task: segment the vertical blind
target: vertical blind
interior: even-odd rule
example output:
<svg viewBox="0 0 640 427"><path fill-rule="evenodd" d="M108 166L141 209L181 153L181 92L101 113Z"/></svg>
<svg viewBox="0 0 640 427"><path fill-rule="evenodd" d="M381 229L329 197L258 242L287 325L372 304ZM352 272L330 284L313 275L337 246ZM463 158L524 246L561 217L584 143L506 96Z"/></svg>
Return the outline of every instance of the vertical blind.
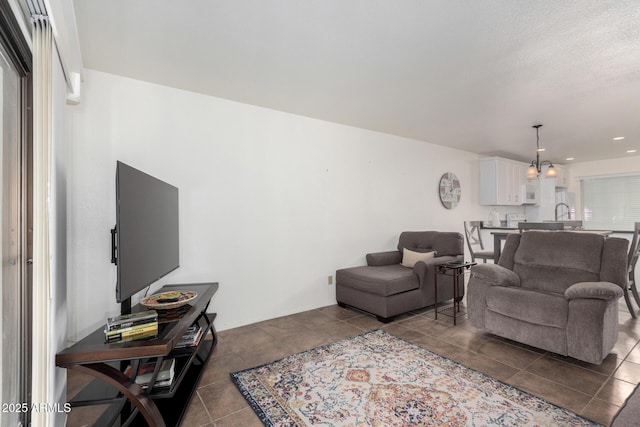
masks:
<svg viewBox="0 0 640 427"><path fill-rule="evenodd" d="M54 403L53 390L54 367L52 363L52 342L53 332L51 328L51 285L50 232L49 221L51 209L50 204L50 177L52 130L52 92L53 58L54 50L52 30L48 17L39 13L44 11L40 0L28 3L32 9L33 79L33 246L33 328L32 399L33 403L48 402ZM55 412L47 413L43 411L32 411L32 425L46 427L54 425Z"/></svg>
<svg viewBox="0 0 640 427"><path fill-rule="evenodd" d="M586 178L582 180L582 195L583 223L586 229L605 229L617 231L633 231L635 222L640 222L640 174L631 176L625 176L598 178Z"/></svg>

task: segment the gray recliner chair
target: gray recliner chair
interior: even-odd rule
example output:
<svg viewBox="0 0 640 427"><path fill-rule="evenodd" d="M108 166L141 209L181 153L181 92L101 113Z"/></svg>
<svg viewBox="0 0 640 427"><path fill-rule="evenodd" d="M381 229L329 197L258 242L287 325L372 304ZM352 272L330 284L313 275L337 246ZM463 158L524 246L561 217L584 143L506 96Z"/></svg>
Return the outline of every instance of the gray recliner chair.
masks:
<svg viewBox="0 0 640 427"><path fill-rule="evenodd" d="M397 315L435 304L435 265L464 259L464 239L461 233L454 232L420 231L418 232L401 232L396 251L372 253L366 255L367 266L354 267L336 270L336 300L340 306L348 305L376 315L379 320L386 323L391 321ZM452 299L454 293L452 276L438 276L438 302ZM434 258L416 262L413 267L402 266L405 249L415 253L434 252ZM464 295L464 279L459 280L457 294L460 300Z"/></svg>
<svg viewBox="0 0 640 427"><path fill-rule="evenodd" d="M498 264L483 264L472 267L467 290L467 306L469 320L473 325L496 335L559 354L599 365L614 347L618 336L618 301L626 284L627 240L590 233L554 231L531 231L526 233L510 235L507 239Z"/></svg>

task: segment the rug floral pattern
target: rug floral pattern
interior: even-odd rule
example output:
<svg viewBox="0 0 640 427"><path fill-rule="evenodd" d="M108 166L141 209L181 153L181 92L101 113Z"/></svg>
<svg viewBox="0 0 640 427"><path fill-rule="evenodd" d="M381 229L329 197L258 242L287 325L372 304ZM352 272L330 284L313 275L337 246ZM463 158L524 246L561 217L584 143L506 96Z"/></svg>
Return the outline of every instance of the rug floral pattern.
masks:
<svg viewBox="0 0 640 427"><path fill-rule="evenodd" d="M593 422L483 374L382 331L374 331L294 355L266 365L231 374L232 379L262 421L267 426L304 426L311 425L336 426L597 426Z"/></svg>

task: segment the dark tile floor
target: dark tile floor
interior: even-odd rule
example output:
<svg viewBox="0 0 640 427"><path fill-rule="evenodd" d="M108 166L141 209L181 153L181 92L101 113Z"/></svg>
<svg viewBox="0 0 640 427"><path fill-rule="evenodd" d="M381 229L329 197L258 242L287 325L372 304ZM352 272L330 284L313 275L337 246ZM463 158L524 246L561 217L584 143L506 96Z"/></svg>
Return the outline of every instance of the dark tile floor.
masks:
<svg viewBox="0 0 640 427"><path fill-rule="evenodd" d="M378 328L384 329L390 333L545 399L608 426L616 412L640 380L640 320L632 319L622 301L620 306L619 339L613 351L599 367L525 346L480 332L468 323L463 315L454 327L451 317L439 314L438 320L434 320L433 308L404 315L389 324L382 324L373 317L351 309L344 309L334 305L220 332L219 342L202 377L183 424L185 426L258 426L262 425L230 379L229 373L262 364L321 345ZM76 414L72 411L68 426L90 425L89 415ZM77 381L70 379L69 394L76 388Z"/></svg>

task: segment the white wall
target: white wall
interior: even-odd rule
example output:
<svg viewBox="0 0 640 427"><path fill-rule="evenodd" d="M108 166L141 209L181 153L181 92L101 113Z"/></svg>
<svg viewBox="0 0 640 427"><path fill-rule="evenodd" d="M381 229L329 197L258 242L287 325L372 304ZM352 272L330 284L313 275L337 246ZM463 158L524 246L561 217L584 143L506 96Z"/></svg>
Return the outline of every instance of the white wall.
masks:
<svg viewBox="0 0 640 427"><path fill-rule="evenodd" d="M220 330L335 303L335 287L327 285L327 277L339 268L364 264L364 253L395 248L398 235L403 230L450 230L463 232L463 220L488 218L489 207L479 207L477 155L417 141L331 123L146 83L86 69L82 103L68 109L70 133L68 188L68 275L69 339L74 340L83 337L119 309L115 302L115 267L111 265L109 231L115 224L115 165L117 159L180 187L181 267L157 284L219 281L220 288L210 310L219 313L215 325ZM461 203L454 211L443 208L438 199L438 180L447 171L457 174L463 190Z"/></svg>
<svg viewBox="0 0 640 427"><path fill-rule="evenodd" d="M67 87L58 57L54 54L53 79L53 124L51 176L50 186L51 202L50 210L51 222L50 232L52 296L51 317L49 324L49 331L52 338L52 353L48 356L52 366L55 366L55 354L66 347L67 312L66 307L67 277L67 209L66 162L67 154L65 145L67 140L65 127L66 99ZM50 393L61 405L67 401L66 390L66 369L57 368L53 370L54 379L49 382ZM65 412L50 412L50 425L64 425L66 417Z"/></svg>

